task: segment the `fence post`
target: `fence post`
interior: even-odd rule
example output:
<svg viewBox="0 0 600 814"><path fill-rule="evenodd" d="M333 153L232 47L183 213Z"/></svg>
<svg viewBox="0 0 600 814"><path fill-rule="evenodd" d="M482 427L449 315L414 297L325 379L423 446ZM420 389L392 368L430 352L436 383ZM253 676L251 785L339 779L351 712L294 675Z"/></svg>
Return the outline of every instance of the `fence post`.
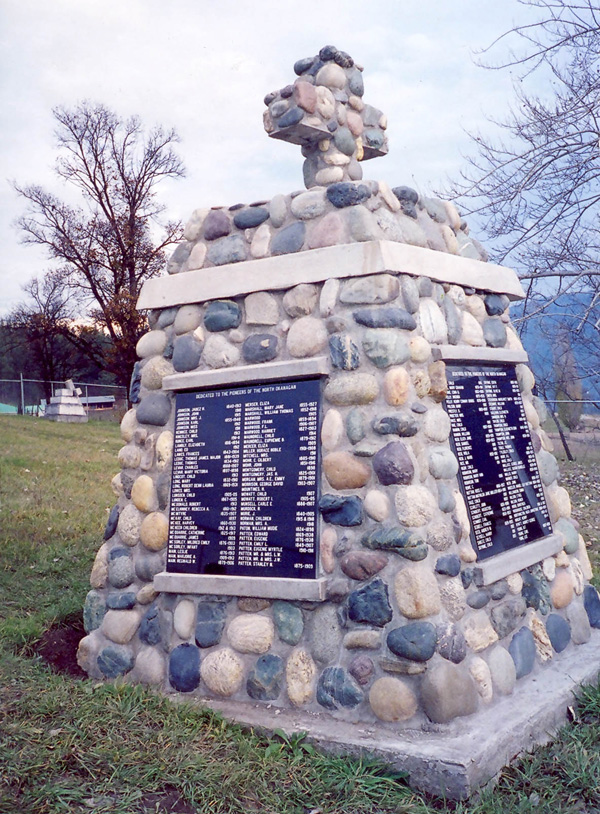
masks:
<svg viewBox="0 0 600 814"><path fill-rule="evenodd" d="M21 411L21 415L25 415L24 391L23 375L21 371L20 373L20 389Z"/></svg>

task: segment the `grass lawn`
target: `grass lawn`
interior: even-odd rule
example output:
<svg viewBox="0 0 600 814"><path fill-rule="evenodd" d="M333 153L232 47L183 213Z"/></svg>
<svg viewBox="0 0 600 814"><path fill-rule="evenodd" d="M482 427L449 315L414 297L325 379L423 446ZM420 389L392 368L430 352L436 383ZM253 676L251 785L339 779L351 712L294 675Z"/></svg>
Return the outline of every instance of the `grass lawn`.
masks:
<svg viewBox="0 0 600 814"><path fill-rule="evenodd" d="M186 704L175 704L140 687L99 683L53 673L37 654L36 643L55 623L69 625L80 616L91 567L113 499L109 483L118 468L117 453L121 443L116 424L65 425L20 416L0 416L0 814L52 814L60 812L95 812L99 814L175 814L264 812L270 814L428 814L455 811L461 814L547 814L598 814L600 810L600 687L586 689L581 695L574 722L564 729L554 743L521 760L504 772L497 787L477 800L455 806L422 799L379 763L320 755L301 736L268 739L224 722L219 716ZM590 553L598 563L600 516L597 498L600 467L598 459L561 466L583 534L594 541Z"/></svg>

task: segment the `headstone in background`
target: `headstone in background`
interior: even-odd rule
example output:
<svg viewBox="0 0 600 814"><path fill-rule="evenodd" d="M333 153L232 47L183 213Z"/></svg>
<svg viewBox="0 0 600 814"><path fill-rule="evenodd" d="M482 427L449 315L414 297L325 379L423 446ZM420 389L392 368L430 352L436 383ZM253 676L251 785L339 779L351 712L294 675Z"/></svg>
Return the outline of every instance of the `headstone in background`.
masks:
<svg viewBox="0 0 600 814"><path fill-rule="evenodd" d="M52 421L72 423L84 423L88 421L88 417L80 399L81 391L79 388L75 388L72 380L66 380L64 388L57 388L45 410L44 417Z"/></svg>

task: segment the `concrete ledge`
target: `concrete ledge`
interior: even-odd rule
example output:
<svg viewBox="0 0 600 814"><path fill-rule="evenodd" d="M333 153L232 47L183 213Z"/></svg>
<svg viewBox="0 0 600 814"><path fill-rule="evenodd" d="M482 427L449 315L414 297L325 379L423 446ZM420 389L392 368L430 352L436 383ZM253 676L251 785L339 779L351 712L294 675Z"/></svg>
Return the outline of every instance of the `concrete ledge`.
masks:
<svg viewBox="0 0 600 814"><path fill-rule="evenodd" d="M171 390L200 389L228 385L260 383L291 379L298 379L328 375L330 370L328 357L316 357L311 359L291 360L227 368L215 370L197 371L173 374L163 377L163 389Z"/></svg>
<svg viewBox="0 0 600 814"><path fill-rule="evenodd" d="M179 702L197 702L218 711L228 719L270 733L277 727L288 733L307 732L310 741L324 750L336 754L375 755L394 768L408 772L410 786L422 792L452 800L466 799L480 788L494 781L501 770L518 755L548 741L567 720L567 711L580 685L595 682L600 671L600 630L592 630L592 638L587 644L569 647L543 667L537 667L534 674L519 680L512 695L499 698L473 715L456 719L448 724L427 724L418 729L402 729L391 724L351 724L324 713L311 714L304 711L278 709L272 704L264 706L227 700L173 696Z"/></svg>
<svg viewBox="0 0 600 814"><path fill-rule="evenodd" d="M154 586L157 591L182 594L207 594L275 599L291 600L324 601L326 593L326 579L300 579L265 577L250 577L188 574L162 572L154 576Z"/></svg>
<svg viewBox="0 0 600 814"><path fill-rule="evenodd" d="M525 295L514 270L475 260L391 241L380 240L340 245L261 259L184 272L175 275L147 280L143 285L137 305L138 309L153 309L243 295L257 291L285 289L301 283L317 283L332 278L345 278L387 272L429 277L437 281L466 286L490 292L504 293L511 299L521 299Z"/></svg>
<svg viewBox="0 0 600 814"><path fill-rule="evenodd" d="M505 348L478 347L464 346L442 345L432 348L432 357L436 360L443 360L448 362L459 361L474 363L480 362L483 363L527 363L529 358L527 352L523 350L513 350Z"/></svg>
<svg viewBox="0 0 600 814"><path fill-rule="evenodd" d="M553 534L496 555L487 560L477 563L474 567L474 577L476 584L482 586L489 585L511 574L519 571L558 553L564 547L564 541L561 535Z"/></svg>

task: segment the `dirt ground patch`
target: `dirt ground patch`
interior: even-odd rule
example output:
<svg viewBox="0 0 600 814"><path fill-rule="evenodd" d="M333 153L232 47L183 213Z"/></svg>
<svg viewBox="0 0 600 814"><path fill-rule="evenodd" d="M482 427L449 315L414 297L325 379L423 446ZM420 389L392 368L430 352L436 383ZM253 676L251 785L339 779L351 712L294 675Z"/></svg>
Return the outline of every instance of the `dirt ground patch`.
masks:
<svg viewBox="0 0 600 814"><path fill-rule="evenodd" d="M49 628L42 637L33 647L34 654L40 657L56 672L68 675L74 678L87 678L86 674L79 666L76 659L77 649L80 641L85 635L82 619L75 618L64 621Z"/></svg>

